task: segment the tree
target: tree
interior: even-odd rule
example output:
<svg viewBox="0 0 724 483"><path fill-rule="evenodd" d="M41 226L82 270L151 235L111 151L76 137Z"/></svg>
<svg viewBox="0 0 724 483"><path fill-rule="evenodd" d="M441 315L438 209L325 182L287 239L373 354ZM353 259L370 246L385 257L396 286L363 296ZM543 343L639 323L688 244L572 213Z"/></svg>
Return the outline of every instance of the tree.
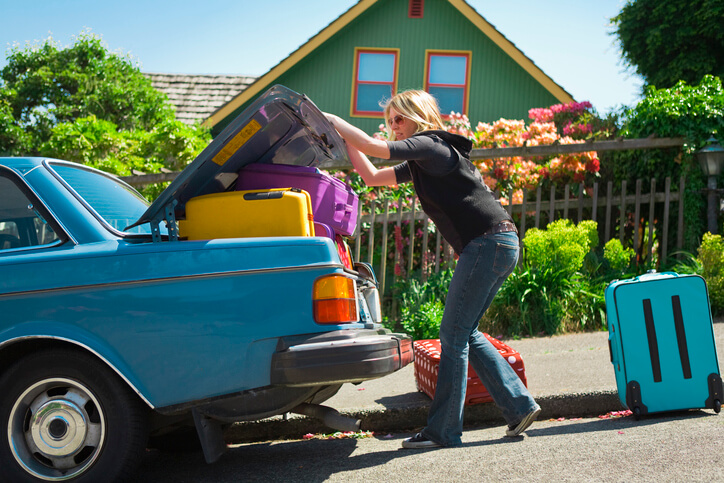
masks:
<svg viewBox="0 0 724 483"><path fill-rule="evenodd" d="M670 88L681 80L691 85L698 84L707 73L724 79L724 0L629 0L618 15L612 19L624 61L645 79L646 84L662 88Z"/></svg>
<svg viewBox="0 0 724 483"><path fill-rule="evenodd" d="M155 90L130 57L109 52L99 36L83 32L70 47L61 48L50 37L37 45L16 46L10 49L8 63L0 72L0 153L18 156L26 155L56 157L94 166L116 174L127 175L134 171L157 172L162 168L181 169L197 155L210 141L209 131L199 126L188 126L176 120L174 110L165 95Z"/></svg>
<svg viewBox="0 0 724 483"><path fill-rule="evenodd" d="M665 178L670 177L674 184L683 176L686 180L686 192L683 204L686 223L684 229L684 249L694 251L701 241L701 234L707 230L705 198L700 191L706 188L706 180L697 162L696 154L714 132L720 141L724 132L724 90L721 79L706 74L698 85L689 85L683 81L677 82L673 87L660 89L650 86L645 89L645 97L635 106L623 111L623 123L620 133L624 138L667 137L685 137L686 143L682 149L676 148L613 152L602 164L603 177L618 183L625 179L632 185L638 178L658 180L658 190L664 189ZM678 234L671 230L667 242L671 246L679 242L673 237ZM671 212L669 222L673 227L676 223L676 214ZM663 213L657 213L656 218L663 221Z"/></svg>

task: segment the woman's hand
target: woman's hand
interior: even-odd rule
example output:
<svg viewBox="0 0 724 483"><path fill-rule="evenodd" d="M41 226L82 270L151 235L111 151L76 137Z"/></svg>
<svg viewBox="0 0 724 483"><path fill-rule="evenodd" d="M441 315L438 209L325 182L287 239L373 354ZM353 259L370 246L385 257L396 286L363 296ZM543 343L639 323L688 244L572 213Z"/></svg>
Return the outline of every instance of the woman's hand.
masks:
<svg viewBox="0 0 724 483"><path fill-rule="evenodd" d="M347 142L348 152L351 161L354 167L368 186L384 186L396 184L396 176L392 167L387 167L379 169L371 163L365 154L378 158L389 159L389 149L385 141L374 139L359 129L333 114L323 113L327 119Z"/></svg>
<svg viewBox="0 0 724 483"><path fill-rule="evenodd" d="M325 117L335 128L336 130L335 121L337 118L338 120L338 116L328 113L324 112L322 113Z"/></svg>
<svg viewBox="0 0 724 483"><path fill-rule="evenodd" d="M385 141L372 138L360 129L352 125L340 117L333 114L323 113L327 119L340 134L348 144L352 146L364 154L370 156L383 159L389 159L390 155L389 148Z"/></svg>

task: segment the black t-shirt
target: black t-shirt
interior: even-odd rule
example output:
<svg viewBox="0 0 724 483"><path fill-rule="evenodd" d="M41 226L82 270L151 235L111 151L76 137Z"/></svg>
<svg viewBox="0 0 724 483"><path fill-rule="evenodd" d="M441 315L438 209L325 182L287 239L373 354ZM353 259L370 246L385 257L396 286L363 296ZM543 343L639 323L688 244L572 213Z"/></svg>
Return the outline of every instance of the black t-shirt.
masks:
<svg viewBox="0 0 724 483"><path fill-rule="evenodd" d="M413 182L418 197L424 210L437 226L443 236L457 253L461 253L464 247L473 239L482 234L494 225L510 218L484 182L477 168L467 159L472 145L468 138L438 130L418 133L402 141L387 141L390 152L390 160L408 160L394 167L397 183Z"/></svg>

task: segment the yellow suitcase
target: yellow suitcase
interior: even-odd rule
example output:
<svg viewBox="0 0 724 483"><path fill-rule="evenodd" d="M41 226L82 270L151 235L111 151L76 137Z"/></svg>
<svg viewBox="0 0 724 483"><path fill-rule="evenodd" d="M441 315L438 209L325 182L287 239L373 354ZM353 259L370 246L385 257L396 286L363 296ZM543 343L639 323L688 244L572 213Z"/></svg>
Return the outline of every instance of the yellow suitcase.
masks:
<svg viewBox="0 0 724 483"><path fill-rule="evenodd" d="M305 191L293 188L253 190L216 193L192 198L186 204L186 219L179 222L179 235L190 240L199 240L221 238L261 237L272 236L314 236L315 231L314 226L310 195Z"/></svg>

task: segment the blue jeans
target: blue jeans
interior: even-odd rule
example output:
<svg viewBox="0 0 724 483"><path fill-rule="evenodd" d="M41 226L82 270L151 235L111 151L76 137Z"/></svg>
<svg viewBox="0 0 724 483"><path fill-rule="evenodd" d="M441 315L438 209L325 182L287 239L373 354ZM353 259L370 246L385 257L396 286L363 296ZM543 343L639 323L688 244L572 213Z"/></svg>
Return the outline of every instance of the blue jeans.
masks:
<svg viewBox="0 0 724 483"><path fill-rule="evenodd" d="M468 360L498 407L502 410L503 416L510 426L517 424L537 405L520 378L495 348L478 330L478 323L505 280L515 268L519 254L519 242L516 232L506 232L498 234L483 235L471 241L461 253L449 287L440 331L441 355L435 396L429 411L427 425L421 432L425 437L444 446L461 446L464 402L467 384Z"/></svg>

